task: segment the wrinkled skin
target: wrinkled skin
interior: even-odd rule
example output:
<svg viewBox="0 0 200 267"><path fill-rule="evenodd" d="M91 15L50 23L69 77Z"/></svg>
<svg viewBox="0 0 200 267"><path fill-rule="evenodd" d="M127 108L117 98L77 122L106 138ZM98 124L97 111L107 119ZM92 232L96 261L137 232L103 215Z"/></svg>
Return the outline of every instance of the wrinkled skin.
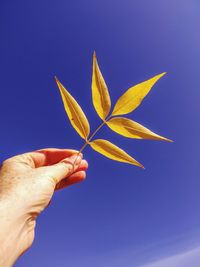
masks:
<svg viewBox="0 0 200 267"><path fill-rule="evenodd" d="M86 161L82 159L82 154L78 154L78 151L66 149L52 149L44 149L12 157L3 162L0 171L0 211L1 215L0 226L0 266L10 267L20 255L30 247L34 239L34 232L37 216L48 206L55 191L69 186L84 180L86 175L85 171L89 167ZM13 242L8 240L9 234L10 236L9 240L13 240Z"/></svg>

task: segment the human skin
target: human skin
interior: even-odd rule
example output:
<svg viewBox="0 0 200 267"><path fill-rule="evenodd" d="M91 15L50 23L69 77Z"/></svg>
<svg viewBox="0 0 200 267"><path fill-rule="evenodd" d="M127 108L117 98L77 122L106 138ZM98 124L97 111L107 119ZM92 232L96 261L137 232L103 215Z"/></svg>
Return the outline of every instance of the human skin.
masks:
<svg viewBox="0 0 200 267"><path fill-rule="evenodd" d="M82 158L82 154L79 154L77 150L49 148L35 151L12 157L4 161L1 166L0 173L0 267L11 267L20 256L32 245L34 238L34 233L36 224L36 220L39 214L48 206L55 191L69 186L84 180L86 175L85 171L88 167L87 161Z"/></svg>

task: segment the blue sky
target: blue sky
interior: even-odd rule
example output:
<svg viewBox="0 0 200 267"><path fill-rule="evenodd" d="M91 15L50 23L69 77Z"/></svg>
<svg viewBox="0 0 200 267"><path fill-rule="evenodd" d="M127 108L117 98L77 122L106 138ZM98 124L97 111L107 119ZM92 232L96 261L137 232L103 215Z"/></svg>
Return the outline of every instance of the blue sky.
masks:
<svg viewBox="0 0 200 267"><path fill-rule="evenodd" d="M46 147L73 148L79 149L82 145L82 141L71 126L65 114L60 96L53 78L55 74L78 101L87 115L93 130L100 122L92 106L91 91L92 54L95 49L100 67L108 85L113 105L119 96L129 87L164 71L168 72L154 87L138 109L128 116L159 134L163 135L176 141L172 143L155 141L126 139L105 128L99 133L98 137L106 138L124 149L145 166L145 170L132 166L115 162L107 159L88 148L83 152L89 163L86 182L56 193L50 206L38 219L34 246L17 262L16 266L49 266L98 267L102 266L115 267L162 267L166 266L181 267L196 266L200 257L200 215L199 211L200 193L199 153L200 147L199 137L200 127L199 120L200 74L200 35L199 31L200 19L200 3L196 0L178 0L160 1L128 0L118 1L104 0L66 1L62 0L6 1L2 0L0 4L0 41L1 101L0 109L1 119L0 144L1 160L16 154Z"/></svg>
<svg viewBox="0 0 200 267"><path fill-rule="evenodd" d="M166 258L159 261L157 261L151 264L144 265L143 267L169 267L167 266L176 267L180 267L197 266L198 263L199 265L200 259L200 248L198 247L196 248L188 251L184 253L177 254L177 255Z"/></svg>

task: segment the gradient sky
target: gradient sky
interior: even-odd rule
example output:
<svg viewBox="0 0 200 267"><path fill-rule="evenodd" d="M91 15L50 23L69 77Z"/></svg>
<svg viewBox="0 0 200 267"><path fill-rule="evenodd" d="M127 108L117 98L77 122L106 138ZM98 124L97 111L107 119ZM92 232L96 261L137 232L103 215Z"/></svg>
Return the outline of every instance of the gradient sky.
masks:
<svg viewBox="0 0 200 267"><path fill-rule="evenodd" d="M65 114L60 96L53 78L56 74L80 104L87 115L93 130L101 122L94 110L91 99L91 86L92 52L96 50L100 66L108 86L113 104L122 93L131 86L164 71L168 72L155 86L139 108L129 116L157 133L174 140L174 143L155 141L127 139L112 132L105 127L97 136L105 138L121 147L146 166L145 170L129 165L118 163L107 159L88 148L83 152L90 165L85 182L56 193L50 206L37 220L36 238L33 247L17 262L16 267L54 266L87 267L165 267L197 267L200 261L200 184L199 157L200 145L199 138L200 128L199 119L200 107L199 103L200 93L200 2L196 0L173 0L163 1L125 0L121 1L107 0L96 1L36 0L32 1L22 0L15 1L1 0L0 5L0 70L1 76L0 107L1 121L0 142L1 160L16 154L47 147L72 148L79 149L83 142L71 126Z"/></svg>

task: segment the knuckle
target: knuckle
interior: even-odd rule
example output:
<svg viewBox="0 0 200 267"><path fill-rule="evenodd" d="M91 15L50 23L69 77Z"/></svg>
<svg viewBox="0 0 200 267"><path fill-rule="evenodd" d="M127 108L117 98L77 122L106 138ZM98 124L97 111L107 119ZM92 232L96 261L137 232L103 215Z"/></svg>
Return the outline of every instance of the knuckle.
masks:
<svg viewBox="0 0 200 267"><path fill-rule="evenodd" d="M5 159L2 163L2 166L10 165L12 163L13 159L11 158L7 158L9 159Z"/></svg>
<svg viewBox="0 0 200 267"><path fill-rule="evenodd" d="M74 167L72 163L70 161L64 160L61 162L60 161L61 166L62 166L69 172L71 172L72 171Z"/></svg>

